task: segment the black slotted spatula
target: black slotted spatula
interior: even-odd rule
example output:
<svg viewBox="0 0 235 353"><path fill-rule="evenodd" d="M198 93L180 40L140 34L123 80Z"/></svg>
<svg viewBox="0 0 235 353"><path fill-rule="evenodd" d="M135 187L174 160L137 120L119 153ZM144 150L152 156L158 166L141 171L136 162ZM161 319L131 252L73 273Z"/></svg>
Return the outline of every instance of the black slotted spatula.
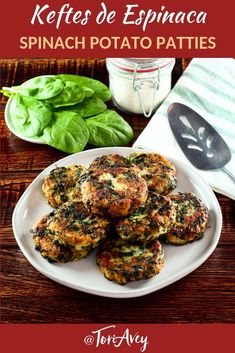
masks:
<svg viewBox="0 0 235 353"><path fill-rule="evenodd" d="M235 183L235 179L234 175L224 167L231 159L231 152L228 146L224 140L216 130L203 118L196 112L184 104L178 103L172 103L168 109L168 117L170 126L178 144L189 161L197 168L203 170L211 170L220 169L227 173Z"/></svg>

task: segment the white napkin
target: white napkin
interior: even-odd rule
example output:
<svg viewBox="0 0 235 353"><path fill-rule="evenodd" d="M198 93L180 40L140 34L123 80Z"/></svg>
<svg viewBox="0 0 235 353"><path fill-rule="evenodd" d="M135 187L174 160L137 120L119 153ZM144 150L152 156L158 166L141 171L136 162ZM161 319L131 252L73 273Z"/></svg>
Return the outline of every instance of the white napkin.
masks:
<svg viewBox="0 0 235 353"><path fill-rule="evenodd" d="M224 138L231 150L232 154L232 160L225 166L235 176L235 60L228 58L214 58L210 59L204 58L195 58L191 62L170 93L151 119L147 126L135 142L133 147L137 147L146 148L179 160L187 164L192 165L185 156L178 145L170 128L167 115L167 110L170 104L174 102L178 102L187 105L193 109L210 123ZM204 171L194 168L213 189L215 191L231 198L235 200L235 184L222 170L210 171Z"/></svg>

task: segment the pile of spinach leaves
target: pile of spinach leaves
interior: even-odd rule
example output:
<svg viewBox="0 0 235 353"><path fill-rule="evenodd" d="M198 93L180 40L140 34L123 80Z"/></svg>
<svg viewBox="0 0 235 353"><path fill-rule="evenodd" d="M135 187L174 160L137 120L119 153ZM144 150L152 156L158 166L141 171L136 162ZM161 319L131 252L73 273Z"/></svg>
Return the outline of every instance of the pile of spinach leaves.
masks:
<svg viewBox="0 0 235 353"><path fill-rule="evenodd" d="M83 76L63 74L51 76L37 76L25 82L20 86L4 87L0 92L11 98L9 112L15 131L26 137L36 138L53 147L68 153L75 153L83 150L87 143L100 147L113 146L119 146L128 144L133 137L133 131L129 124L118 114L115 111L107 109L105 102L111 98L111 93L107 86L100 81Z"/></svg>

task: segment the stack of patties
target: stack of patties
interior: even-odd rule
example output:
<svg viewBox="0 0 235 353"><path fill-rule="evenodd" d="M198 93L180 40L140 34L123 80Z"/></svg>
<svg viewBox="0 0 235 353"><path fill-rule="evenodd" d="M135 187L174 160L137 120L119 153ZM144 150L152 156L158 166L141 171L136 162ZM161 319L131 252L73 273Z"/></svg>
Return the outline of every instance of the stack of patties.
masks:
<svg viewBox="0 0 235 353"><path fill-rule="evenodd" d="M161 242L174 245L183 245L202 238L207 225L208 217L208 211L204 204L192 193L169 194L177 187L176 168L168 159L156 153L133 153L127 158L117 154L103 155L95 159L87 169L82 166L59 167L53 170L46 178L42 188L49 203L55 210L40 220L32 231L35 243L42 256L50 261L66 262L83 258L89 254L92 250L98 248L97 255L97 264L106 278L121 284L153 277L161 271L164 263L164 255Z"/></svg>
<svg viewBox="0 0 235 353"><path fill-rule="evenodd" d="M81 198L81 192L80 181L86 171L85 167L77 165L54 168L45 179L42 189L50 205L55 208L52 212L42 218L31 231L33 234L33 239L35 243L35 248L40 251L41 255L50 262L66 262L80 259L85 257L93 250L98 247L101 241L105 239L109 232L110 222L108 218L94 214L85 206Z"/></svg>
<svg viewBox="0 0 235 353"><path fill-rule="evenodd" d="M141 172L141 176L147 181L148 189L162 195L167 195L170 200L175 211L175 219L166 232L162 232L162 234L159 238L159 240L172 245L184 245L200 239L204 236L204 233L208 223L208 210L201 200L197 198L195 194L191 192L187 192L175 194L170 194L171 191L176 188L177 184L176 175L176 168L170 161L163 156L156 153L134 153L130 156L130 160L138 166Z"/></svg>
<svg viewBox="0 0 235 353"><path fill-rule="evenodd" d="M93 163L89 166L87 177L81 185L82 198L84 202L90 210L100 216L108 215L112 220L113 228L115 223L133 213L137 212L145 206L148 198L148 189L146 181L142 178L138 167L134 164L129 159L117 154L107 155L96 158ZM155 239L151 242L136 242L123 240L113 233L103 242L99 248L97 255L97 263L107 279L123 284L128 282L151 277L155 275L160 271L163 261L163 255L160 244Z"/></svg>
<svg viewBox="0 0 235 353"><path fill-rule="evenodd" d="M203 235L207 224L208 216L208 211L201 201L197 199L195 195L191 193L181 193L174 195L168 195L177 186L176 171L175 167L167 158L155 153L134 153L125 162L127 166L138 167L138 172L145 181L148 189L148 196L145 202L140 206L129 211L126 216L115 218L112 223L114 228L113 232L114 236L106 238L99 248L97 254L97 263L105 277L120 284L125 284L129 282L153 277L160 272L164 262L164 256L162 247L159 241L162 240L169 244L178 245L182 245L200 239ZM107 160L112 161L118 158L117 156L104 156L94 162L91 168L107 165ZM118 183L113 181L110 185L118 185ZM138 197L143 200L143 197L139 192ZM184 216L182 219L182 212L184 212ZM116 163L111 163L114 167ZM112 207L111 200L109 203Z"/></svg>
<svg viewBox="0 0 235 353"><path fill-rule="evenodd" d="M129 282L152 277L159 273L163 265L163 251L161 245L157 239L160 235L167 232L175 217L175 211L172 206L169 198L149 191L148 184L151 178L145 179L141 169L132 160L133 155L128 158L116 154L97 157L88 169L88 176L81 186L82 198L84 202L92 211L99 215L108 215L112 220L112 235L107 238L100 246L97 253L97 263L106 278L121 284L125 284ZM171 183L163 181L164 186L166 183L169 190L169 185L176 185L175 174L172 178L172 170L169 177L173 180ZM166 191L166 187L160 185L160 181L158 184L161 189ZM168 172L165 173L163 178L167 178ZM162 169L159 174L163 175Z"/></svg>

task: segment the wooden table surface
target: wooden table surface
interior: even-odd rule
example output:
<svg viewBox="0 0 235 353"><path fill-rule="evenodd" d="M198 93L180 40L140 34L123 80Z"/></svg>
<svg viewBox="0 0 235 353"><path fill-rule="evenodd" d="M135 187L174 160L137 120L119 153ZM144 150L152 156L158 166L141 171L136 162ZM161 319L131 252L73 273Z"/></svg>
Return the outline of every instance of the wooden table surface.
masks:
<svg viewBox="0 0 235 353"><path fill-rule="evenodd" d="M4 111L6 99L2 96L0 109L1 133L1 228L0 234L1 244L1 323L158 323L235 323L235 236L234 201L222 195L216 194L221 207L223 216L223 227L221 237L217 248L204 264L192 273L175 283L161 290L143 297L128 299L114 299L95 296L65 287L50 280L34 269L21 252L15 240L12 230L11 223L12 213L17 202L24 191L36 176L47 166L66 155L66 154L48 146L32 144L19 139L9 132L4 121ZM104 60L91 58L87 64L87 59L65 60L14 59L8 60L1 59L0 64L0 86L8 86L20 84L27 79L36 75L67 72L84 74L101 80L107 83L107 76L104 65ZM143 117L125 116L133 128L136 138L149 121Z"/></svg>

